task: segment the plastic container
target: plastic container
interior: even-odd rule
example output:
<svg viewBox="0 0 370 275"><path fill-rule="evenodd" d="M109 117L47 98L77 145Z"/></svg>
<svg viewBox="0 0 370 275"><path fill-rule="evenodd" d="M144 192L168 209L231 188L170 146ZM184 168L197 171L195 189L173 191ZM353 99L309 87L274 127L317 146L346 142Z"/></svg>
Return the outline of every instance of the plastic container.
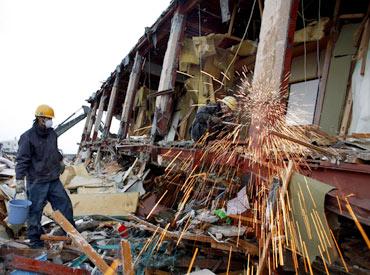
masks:
<svg viewBox="0 0 370 275"><path fill-rule="evenodd" d="M27 200L18 199L14 199L10 201L9 200L8 209L9 210L8 217L8 222L11 224L23 224L26 220L28 216L29 208L32 203L31 201Z"/></svg>

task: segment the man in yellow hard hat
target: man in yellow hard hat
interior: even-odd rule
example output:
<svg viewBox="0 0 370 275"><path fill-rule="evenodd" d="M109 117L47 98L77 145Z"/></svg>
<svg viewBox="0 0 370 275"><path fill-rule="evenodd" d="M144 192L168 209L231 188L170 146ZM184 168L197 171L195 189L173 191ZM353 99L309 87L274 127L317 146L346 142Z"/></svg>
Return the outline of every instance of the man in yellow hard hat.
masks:
<svg viewBox="0 0 370 275"><path fill-rule="evenodd" d="M53 123L54 113L53 109L47 105L39 105L35 112L35 119L32 128L21 135L16 160L16 193L21 193L26 190L28 199L32 202L29 212L27 223L27 233L32 248L41 248L45 245L40 239L40 235L44 233L40 223L44 206L45 206L48 200L54 210L60 210L67 219L74 225L72 204L59 178L64 169L63 158L58 149L57 140L57 135L52 127ZM27 182L27 189L26 187L25 178Z"/></svg>
<svg viewBox="0 0 370 275"><path fill-rule="evenodd" d="M238 105L236 98L232 96L227 96L222 99L218 100L217 104L209 104L198 109L197 113L192 125L191 130L191 136L194 141L200 140L204 135L207 131L210 135L207 140L211 140L215 139L220 132L224 131L228 131L230 127L224 123L231 122L234 118L234 113L237 109Z"/></svg>

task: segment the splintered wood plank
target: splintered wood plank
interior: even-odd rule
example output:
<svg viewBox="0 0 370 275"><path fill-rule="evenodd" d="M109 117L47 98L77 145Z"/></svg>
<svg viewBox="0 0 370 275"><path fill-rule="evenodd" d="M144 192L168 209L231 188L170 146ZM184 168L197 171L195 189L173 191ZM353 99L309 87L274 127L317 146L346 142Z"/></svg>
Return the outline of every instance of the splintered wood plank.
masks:
<svg viewBox="0 0 370 275"><path fill-rule="evenodd" d="M72 274L85 275L90 274L90 272L86 270L82 269L72 268L59 264L51 263L53 262L41 261L32 259L16 255L11 255L11 259L7 265L8 267L20 270L29 271L45 274L56 275Z"/></svg>
<svg viewBox="0 0 370 275"><path fill-rule="evenodd" d="M52 212L52 217L63 229L63 230L67 232L68 234L72 239L74 243L82 252L86 254L91 261L104 273L111 270L111 269L103 259L90 245L83 237L71 224L64 216L59 210Z"/></svg>
<svg viewBox="0 0 370 275"><path fill-rule="evenodd" d="M130 244L127 240L121 240L121 258L123 266L123 274L128 275L134 275L135 273L132 264L132 258Z"/></svg>

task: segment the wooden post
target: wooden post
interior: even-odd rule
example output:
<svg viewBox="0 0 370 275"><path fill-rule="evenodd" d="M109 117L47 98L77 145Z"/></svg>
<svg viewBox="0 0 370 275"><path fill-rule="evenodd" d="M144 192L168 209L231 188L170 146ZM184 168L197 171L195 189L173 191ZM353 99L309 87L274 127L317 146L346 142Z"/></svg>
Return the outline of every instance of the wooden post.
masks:
<svg viewBox="0 0 370 275"><path fill-rule="evenodd" d="M64 231L68 233L68 234L74 242L74 243L82 252L86 254L91 261L98 267L100 271L105 272L109 271L111 269L103 259L83 237L69 222L63 215L59 210L52 212L52 218L62 227Z"/></svg>
<svg viewBox="0 0 370 275"><path fill-rule="evenodd" d="M334 49L335 44L338 37L338 30L339 26L338 19L339 12L341 0L336 0L333 17L333 24L330 31L330 36L326 48L324 62L322 70L322 74L320 79L319 88L315 109L314 118L314 125L319 125L320 123L321 114L323 106L328 77L330 69L331 60Z"/></svg>
<svg viewBox="0 0 370 275"><path fill-rule="evenodd" d="M85 123L82 135L80 147L81 147L82 144L86 139L87 134L88 126L91 120L93 108L93 105L95 104L91 103L90 105L90 109L87 117Z"/></svg>
<svg viewBox="0 0 370 275"><path fill-rule="evenodd" d="M139 81L143 59L139 53L140 52L136 52L136 53L127 89L124 103L122 107L122 112L119 130L118 135L120 139L124 139L126 136L129 128L130 116L134 99L138 88Z"/></svg>
<svg viewBox="0 0 370 275"><path fill-rule="evenodd" d="M103 138L105 139L108 137L112 119L113 115L113 111L116 101L119 82L121 70L120 65L118 65L116 69L116 74L114 83L112 89L111 93L107 110L106 118L104 127Z"/></svg>
<svg viewBox="0 0 370 275"><path fill-rule="evenodd" d="M292 55L291 50L295 31L299 0L266 0L263 11L260 35L260 42L258 46L255 65L253 81L252 83L254 86L267 85L269 89L280 91L282 98L282 104L286 104L286 99L287 85L283 83L286 76L290 71ZM249 132L253 142L256 138L259 132L257 122L252 120Z"/></svg>
<svg viewBox="0 0 370 275"><path fill-rule="evenodd" d="M90 140L91 136L92 128L95 122L96 118L96 113L99 105L97 100L95 100L93 104L93 106L91 110L91 115L87 129L85 137L86 138L82 141L86 141Z"/></svg>
<svg viewBox="0 0 370 275"><path fill-rule="evenodd" d="M108 90L106 89L105 88L102 92L102 93L99 104L98 111L95 122L94 127L93 133L92 140L95 141L98 135L100 125L101 121L103 115L105 102L108 95Z"/></svg>
<svg viewBox="0 0 370 275"><path fill-rule="evenodd" d="M258 46L254 71L253 84L258 83L269 83L273 89L279 90L283 76L286 52L289 36L294 36L294 29L292 35L290 32L290 25L295 27L296 11L298 8L298 4L296 0L288 0L284 1L280 0L266 0L265 3L262 19L260 35L260 42ZM295 18L291 18L292 14Z"/></svg>
<svg viewBox="0 0 370 275"><path fill-rule="evenodd" d="M180 7L175 13L172 19L171 25L171 29L166 51L164 58L161 74L158 90L159 92L164 91L173 90L175 85L176 76L176 72L181 45L181 41L183 36L185 24L185 18L184 14L180 13ZM151 131L152 141L158 136L163 137L167 134L172 115L173 107L173 92L169 94L158 96L156 99L156 107Z"/></svg>

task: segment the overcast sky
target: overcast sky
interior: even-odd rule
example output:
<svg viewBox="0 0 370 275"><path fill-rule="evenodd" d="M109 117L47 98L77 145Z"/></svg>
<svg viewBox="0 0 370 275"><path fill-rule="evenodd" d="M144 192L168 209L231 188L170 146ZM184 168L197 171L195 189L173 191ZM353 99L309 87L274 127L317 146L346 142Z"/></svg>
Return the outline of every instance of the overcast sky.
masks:
<svg viewBox="0 0 370 275"><path fill-rule="evenodd" d="M25 131L31 127L35 109L40 104L48 104L54 108L56 116L54 123L55 126L80 107L91 94L96 91L144 33L144 28L152 25L161 13L169 6L170 0L59 0L0 0L0 141L17 138ZM84 121L59 137L59 147L66 153L75 153L77 149L76 143L80 141Z"/></svg>

